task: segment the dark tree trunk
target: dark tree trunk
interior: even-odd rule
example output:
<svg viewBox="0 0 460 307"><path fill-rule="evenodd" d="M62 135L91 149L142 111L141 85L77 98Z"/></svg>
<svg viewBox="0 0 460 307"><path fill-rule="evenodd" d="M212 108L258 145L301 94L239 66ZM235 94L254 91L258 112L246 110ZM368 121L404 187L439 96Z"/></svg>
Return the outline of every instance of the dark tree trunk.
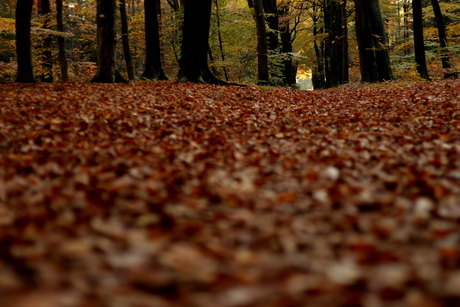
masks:
<svg viewBox="0 0 460 307"><path fill-rule="evenodd" d="M276 0L262 0L263 9L266 16L266 20L268 27L271 30L267 34L267 42L268 50L273 51L277 51L279 47L279 41L278 37L279 27L279 18Z"/></svg>
<svg viewBox="0 0 460 307"><path fill-rule="evenodd" d="M393 79L390 63L385 30L378 0L355 0L355 14L356 32L359 52L361 77L363 82L375 82L389 80Z"/></svg>
<svg viewBox="0 0 460 307"><path fill-rule="evenodd" d="M257 37L258 64L258 79L260 84L265 84L269 83L268 55L268 44L266 26L264 13L263 9L262 0L253 0L254 10L254 17L256 25Z"/></svg>
<svg viewBox="0 0 460 307"><path fill-rule="evenodd" d="M31 36L30 32L31 26L31 19L33 0L18 0L16 10L16 44L17 66L17 75L16 82L35 82L33 71L31 49Z"/></svg>
<svg viewBox="0 0 460 307"><path fill-rule="evenodd" d="M371 16L370 21L371 21L374 44L376 50L375 54L378 72L379 74L379 81L385 81L394 79L393 74L391 68L391 64L389 54L387 39L387 34L384 25L379 3L379 0L367 0L370 7Z"/></svg>
<svg viewBox="0 0 460 307"><path fill-rule="evenodd" d="M348 83L349 81L349 52L348 47L349 49L348 38L348 21L347 2L346 0L342 0L341 2L342 26L342 59L343 59L341 64L342 66L342 78L343 84Z"/></svg>
<svg viewBox="0 0 460 307"><path fill-rule="evenodd" d="M135 78L134 74L134 70L132 58L129 44L128 27L128 23L126 7L126 0L120 0L119 11L120 11L121 29L122 40L123 52L125 60L128 78L130 80L134 80Z"/></svg>
<svg viewBox="0 0 460 307"><path fill-rule="evenodd" d="M373 37L370 25L367 20L366 15L368 12L365 4L367 0L355 0L355 24L358 47L360 64L361 80L364 82L374 82L379 81L379 75L377 70L377 66L375 56L375 51L373 41Z"/></svg>
<svg viewBox="0 0 460 307"><path fill-rule="evenodd" d="M314 40L313 45L314 43L315 57L316 67L313 68L312 73L312 83L314 89L318 89L325 88L325 82L324 59L324 42L322 39L319 43L317 39L319 34L324 33L324 28L319 25L319 15L320 9L318 3L313 3L313 17L312 15L313 23L313 32Z"/></svg>
<svg viewBox="0 0 460 307"><path fill-rule="evenodd" d="M436 21L438 31L440 48L441 48L441 56L442 66L445 71L444 77L446 78L451 76L451 73L449 71L451 68L447 46L447 37L443 15L439 4L438 0L431 0L432 5Z"/></svg>
<svg viewBox="0 0 460 307"><path fill-rule="evenodd" d="M292 38L291 33L290 22L289 18L283 18L280 24L279 30L281 39L281 51L284 57L283 64L283 83L287 85L294 85L296 82L296 69L293 64L291 54L293 50L292 45ZM282 6L279 11L281 16L287 16L289 10L288 6Z"/></svg>
<svg viewBox="0 0 460 307"><path fill-rule="evenodd" d="M207 57L208 58L210 22L211 16L212 0L203 0L199 1L185 0L183 4L184 8L183 36L182 41L180 65L180 70L178 76L179 81L184 82L212 83L213 84L224 84L224 82L218 79L211 71L209 67Z"/></svg>
<svg viewBox="0 0 460 307"><path fill-rule="evenodd" d="M328 38L326 42L326 87L334 87L348 82L348 54L347 31L346 23L347 19L346 14L346 1L332 0L327 0L325 4L324 11L325 28L328 33Z"/></svg>
<svg viewBox="0 0 460 307"><path fill-rule="evenodd" d="M62 36L58 36L57 41L58 39L58 54L60 69L60 79L62 82L66 82L69 80L68 73L68 65L66 55L65 42L65 38ZM57 22L57 31L64 32L63 17L63 4L62 0L56 0Z"/></svg>
<svg viewBox="0 0 460 307"><path fill-rule="evenodd" d="M97 0L97 73L91 82L112 83L120 81L125 81L118 73L116 68L115 53L116 40L115 39L115 24L116 0Z"/></svg>
<svg viewBox="0 0 460 307"><path fill-rule="evenodd" d="M40 76L40 80L44 82L53 82L53 71L52 73L53 68L52 47L52 38L49 34L45 34L42 41L42 47L41 62L42 70ZM44 29L51 29L51 20L49 15L51 14L50 1L48 0L39 0L39 14L44 17L44 23L42 27Z"/></svg>
<svg viewBox="0 0 460 307"><path fill-rule="evenodd" d="M422 0L412 0L413 20L413 30L414 48L415 58L417 66L417 70L421 78L426 79L430 79L427 68L425 51L423 29L423 21L422 4Z"/></svg>
<svg viewBox="0 0 460 307"><path fill-rule="evenodd" d="M160 11L159 8L159 0L144 0L145 24L146 55L145 67L142 76L147 79L166 80L168 79L165 74L162 68L161 62L161 58L160 37L158 16Z"/></svg>

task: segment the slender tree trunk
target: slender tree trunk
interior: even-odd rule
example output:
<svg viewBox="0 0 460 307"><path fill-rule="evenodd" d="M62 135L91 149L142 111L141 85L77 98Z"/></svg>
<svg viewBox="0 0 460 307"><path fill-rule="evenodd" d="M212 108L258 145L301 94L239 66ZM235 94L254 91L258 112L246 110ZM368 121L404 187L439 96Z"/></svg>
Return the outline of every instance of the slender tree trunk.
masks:
<svg viewBox="0 0 460 307"><path fill-rule="evenodd" d="M58 54L60 69L60 79L62 82L66 82L69 80L68 73L68 65L66 56L65 43L65 38L62 36L58 36L57 41L58 39ZM63 4L62 0L56 0L57 22L57 31L62 32L64 32L63 17Z"/></svg>
<svg viewBox="0 0 460 307"><path fill-rule="evenodd" d="M281 39L281 51L284 57L283 64L283 83L287 85L294 85L296 82L296 69L293 64L291 54L293 50L292 45L292 40L290 24L290 18L283 18L280 22L279 30ZM286 5L284 5L279 8L280 17L281 16L287 17L290 8Z"/></svg>
<svg viewBox="0 0 460 307"><path fill-rule="evenodd" d="M42 48L43 50L41 56L41 61L42 71L40 75L40 80L44 82L53 82L53 73L52 44L52 38L49 34L45 34L42 40ZM44 17L44 23L42 27L44 29L51 29L51 20L49 14L51 13L50 2L49 0L39 0L39 14Z"/></svg>
<svg viewBox="0 0 460 307"><path fill-rule="evenodd" d="M427 68L425 51L423 29L423 21L422 4L422 0L412 0L413 20L413 30L414 48L415 58L417 66L417 70L421 78L426 79L430 79Z"/></svg>
<svg viewBox="0 0 460 307"><path fill-rule="evenodd" d="M449 77L452 75L449 71L451 68L447 46L447 37L443 15L439 4L438 0L431 0L432 5L436 21L438 31L440 48L441 48L441 56L442 66L445 71L445 78Z"/></svg>
<svg viewBox="0 0 460 307"><path fill-rule="evenodd" d="M16 43L17 67L17 75L16 82L35 82L32 63L31 44L31 36L30 32L31 26L31 19L33 0L18 0L16 8Z"/></svg>
<svg viewBox="0 0 460 307"><path fill-rule="evenodd" d="M133 63L130 49L128 32L128 24L126 6L126 0L120 0L119 11L120 11L121 27L122 43L124 56L127 70L128 78L130 80L135 80Z"/></svg>
<svg viewBox="0 0 460 307"><path fill-rule="evenodd" d="M259 83L264 84L269 83L268 55L268 46L266 26L263 8L262 0L253 0L254 8L254 16L256 25L257 37L258 64L258 77Z"/></svg>
<svg viewBox="0 0 460 307"><path fill-rule="evenodd" d="M225 59L225 54L223 46L223 42L221 32L220 15L220 11L218 1L220 0L214 0L214 2L216 10L216 18L218 31L218 35L219 47L221 55L221 59L224 63ZM228 73L226 68L224 64L223 66L223 70L226 81L229 81Z"/></svg>
<svg viewBox="0 0 460 307"><path fill-rule="evenodd" d="M144 0L145 24L146 53L145 68L142 77L149 79L166 80L168 79L165 74L162 68L161 61L161 49L160 44L159 23L158 19L159 11L159 0Z"/></svg>
<svg viewBox="0 0 460 307"><path fill-rule="evenodd" d="M342 0L341 3L342 29L342 70L341 68L342 73L341 78L342 84L348 83L349 81L349 52L348 47L349 49L348 38L348 21L347 6L347 2L346 0Z"/></svg>
<svg viewBox="0 0 460 307"><path fill-rule="evenodd" d="M320 9L318 3L313 3L313 17L312 15L313 23L313 29L314 43L313 41L314 46L316 62L316 67L314 67L312 74L312 81L314 89L318 89L325 88L325 82L324 59L324 41L318 42L317 38L319 34L324 33L323 27L319 26L319 15Z"/></svg>
<svg viewBox="0 0 460 307"><path fill-rule="evenodd" d="M403 8L404 20L403 18L404 26L403 39L404 43L408 42L410 38L410 31L409 12L410 14L409 8L410 4L406 1L403 2ZM404 49L404 53L409 56L412 52L410 47L408 47Z"/></svg>

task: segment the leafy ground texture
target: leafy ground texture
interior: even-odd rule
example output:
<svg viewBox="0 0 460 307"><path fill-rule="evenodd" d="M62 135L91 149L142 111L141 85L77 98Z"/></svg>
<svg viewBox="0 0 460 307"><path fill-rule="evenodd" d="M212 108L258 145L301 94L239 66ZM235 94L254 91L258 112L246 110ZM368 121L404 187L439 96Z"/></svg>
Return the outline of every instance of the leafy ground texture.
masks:
<svg viewBox="0 0 460 307"><path fill-rule="evenodd" d="M167 82L138 82L116 85L69 83L23 85L0 83L0 306L5 307L155 307L334 306L400 306L421 307L460 306L460 80L447 80L400 87L388 86L355 88L347 86L331 90L309 92L292 90L213 86Z"/></svg>

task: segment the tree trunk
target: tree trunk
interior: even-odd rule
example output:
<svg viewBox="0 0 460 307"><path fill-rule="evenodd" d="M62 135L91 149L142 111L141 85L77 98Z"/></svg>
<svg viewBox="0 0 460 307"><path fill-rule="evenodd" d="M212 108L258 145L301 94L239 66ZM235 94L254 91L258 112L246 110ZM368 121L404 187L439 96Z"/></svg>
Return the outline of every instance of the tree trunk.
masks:
<svg viewBox="0 0 460 307"><path fill-rule="evenodd" d="M16 44L17 66L17 75L16 82L35 82L33 71L31 49L31 36L30 32L31 26L31 19L33 0L18 0L16 10L16 21L15 25L16 31Z"/></svg>
<svg viewBox="0 0 460 307"><path fill-rule="evenodd" d="M349 81L349 57L348 30L348 19L347 6L347 2L346 0L342 0L341 2L342 26L342 58L343 60L341 64L342 64L342 84L348 83Z"/></svg>
<svg viewBox="0 0 460 307"><path fill-rule="evenodd" d="M53 70L52 47L52 38L49 34L45 34L42 40L42 47L41 62L42 70L40 76L40 80L44 82L53 82L53 73L52 68ZM39 0L39 14L44 17L44 23L42 27L44 29L51 29L51 20L49 14L51 13L50 2L49 0Z"/></svg>
<svg viewBox="0 0 460 307"><path fill-rule="evenodd" d="M283 18L280 23L279 29L281 40L281 51L284 57L283 64L283 83L287 85L294 85L296 82L296 69L293 65L292 58L291 54L293 50L292 45L292 38L291 33L290 22L289 18ZM281 6L279 11L281 16L287 17L290 8L286 5L285 6Z"/></svg>
<svg viewBox="0 0 460 307"><path fill-rule="evenodd" d="M115 24L116 0L97 0L97 73L91 82L112 83L120 81L126 81L121 79L116 69L115 52L116 41L115 38Z"/></svg>
<svg viewBox="0 0 460 307"><path fill-rule="evenodd" d="M363 82L375 82L389 80L393 79L390 63L385 30L378 0L355 0L355 16L356 32L359 52L360 64L361 78Z"/></svg>
<svg viewBox="0 0 460 307"><path fill-rule="evenodd" d="M279 18L276 0L262 0L263 10L266 15L265 16L268 27L271 30L267 34L267 38L268 50L276 52L279 47L279 41L278 37L279 29Z"/></svg>
<svg viewBox="0 0 460 307"><path fill-rule="evenodd" d="M257 37L258 64L258 79L260 84L265 84L269 83L268 55L268 44L266 26L263 8L262 0L253 0L254 8L254 16L256 25Z"/></svg>
<svg viewBox="0 0 460 307"><path fill-rule="evenodd" d="M415 58L417 66L417 70L421 78L426 79L430 79L427 68L425 51L423 29L423 21L422 4L422 0L412 0L413 20L413 30L414 48Z"/></svg>
<svg viewBox="0 0 460 307"><path fill-rule="evenodd" d="M126 8L126 0L120 0L119 11L120 11L121 27L122 42L123 50L126 66L128 78L130 80L134 80L135 78L132 58L129 44L128 27L127 13Z"/></svg>
<svg viewBox="0 0 460 307"><path fill-rule="evenodd" d="M391 66L388 48L387 38L387 34L384 25L379 3L379 0L367 0L370 7L371 17L370 19L372 27L372 32L374 41L374 45L376 50L375 54L377 66L379 77L379 81L386 81L394 79L392 71Z"/></svg>
<svg viewBox="0 0 460 307"><path fill-rule="evenodd" d="M66 56L65 43L65 38L59 35L57 39L58 41L58 54L60 69L60 81L65 82L69 81L68 72L68 65ZM63 4L62 0L56 0L57 22L57 31L64 32L63 19Z"/></svg>
<svg viewBox="0 0 460 307"><path fill-rule="evenodd" d="M324 41L318 42L317 38L319 34L324 33L324 28L320 26L319 21L319 13L320 9L317 3L313 3L313 17L312 15L313 23L313 31L314 41L313 41L315 53L315 58L316 66L312 70L312 81L314 89L320 89L325 88L325 81L324 58Z"/></svg>
<svg viewBox="0 0 460 307"><path fill-rule="evenodd" d="M159 11L159 0L144 0L145 26L146 54L145 67L142 76L147 79L166 80L168 79L165 74L162 68L161 61L161 51L160 44L159 23L158 19Z"/></svg>
<svg viewBox="0 0 460 307"><path fill-rule="evenodd" d="M226 84L217 78L211 71L208 64L207 55L208 57L210 22L211 16L212 0L203 0L199 1L185 0L183 4L184 6L184 11L183 34L181 51L180 68L178 76L179 81L184 82L213 83L211 84Z"/></svg>
<svg viewBox="0 0 460 307"><path fill-rule="evenodd" d="M404 15L403 21L404 25L403 40L404 43L408 42L410 38L410 29L409 14L410 12L409 7L410 5L407 0L403 2L403 17ZM404 49L404 54L408 55L412 54L411 48L409 47L408 47Z"/></svg>
<svg viewBox="0 0 460 307"><path fill-rule="evenodd" d="M225 56L221 31L220 15L220 11L218 1L220 0L214 0L215 7L216 11L216 19L217 23L218 35L219 47L221 55L221 59L224 63L226 57ZM225 65L222 66L226 82L227 81L229 81L228 73L226 68Z"/></svg>
<svg viewBox="0 0 460 307"><path fill-rule="evenodd" d="M445 78L449 77L452 75L449 71L451 68L449 57L449 53L447 49L447 37L443 15L439 4L438 0L431 0L432 5L436 21L438 31L440 48L441 48L441 56L442 66L445 71Z"/></svg>
<svg viewBox="0 0 460 307"><path fill-rule="evenodd" d="M332 0L327 0L324 7L324 22L326 30L329 34L326 43L326 65L326 87L334 87L348 82L348 50L346 20L347 22L346 11L346 1Z"/></svg>

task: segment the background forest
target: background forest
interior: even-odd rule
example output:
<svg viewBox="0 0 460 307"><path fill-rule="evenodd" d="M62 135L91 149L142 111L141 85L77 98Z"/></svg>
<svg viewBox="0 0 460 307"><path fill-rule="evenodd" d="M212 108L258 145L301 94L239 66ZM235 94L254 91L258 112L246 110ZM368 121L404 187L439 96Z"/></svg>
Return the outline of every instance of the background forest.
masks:
<svg viewBox="0 0 460 307"><path fill-rule="evenodd" d="M264 4L269 50L270 83L276 85L293 85L300 82L303 88L319 88L332 86L325 81L331 46L335 41L328 28L329 20L337 15L329 10L328 0L278 0L274 11ZM58 38L65 39L69 81L90 81L96 73L96 0L75 0L63 2L63 32L57 30L55 1L51 1L51 12L43 11L42 0L33 6L32 33L34 68L35 76L42 81L61 80L58 58ZM212 72L222 80L241 83L257 83L257 41L255 16L249 0L213 0L211 27L208 55ZM381 0L380 5L387 38L387 48L390 55L392 72L395 78L406 81L420 80L414 55L412 0ZM453 71L458 67L460 39L460 0L439 1L442 11L448 37L447 48L440 48L437 24L430 1L422 0L424 45L430 78L442 78L447 74L441 63L441 58L448 58ZM183 8L179 0L161 0L159 14L163 70L170 79L175 79L179 68L181 33L181 25L183 18ZM15 47L15 14L16 0L0 0L0 81L14 81L16 70ZM143 73L145 59L144 4L142 0L118 1L119 6L126 6L128 21L128 35L135 78L139 78ZM344 5L347 34L349 82L360 81L359 53L355 30L355 7L353 1L339 1ZM117 59L120 73L128 80L122 44L121 23L117 20ZM48 74L51 62L52 79ZM274 16L278 23L273 27ZM338 41L344 37L334 36ZM261 1L265 4L273 1Z"/></svg>

